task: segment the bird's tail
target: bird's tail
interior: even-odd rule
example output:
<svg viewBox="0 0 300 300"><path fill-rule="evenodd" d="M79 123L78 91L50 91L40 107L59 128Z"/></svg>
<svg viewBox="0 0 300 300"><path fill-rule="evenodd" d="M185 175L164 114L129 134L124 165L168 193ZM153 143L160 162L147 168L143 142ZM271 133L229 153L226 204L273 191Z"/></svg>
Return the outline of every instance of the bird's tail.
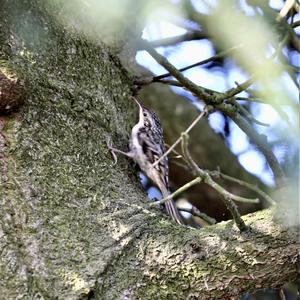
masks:
<svg viewBox="0 0 300 300"><path fill-rule="evenodd" d="M166 210L169 215L170 215L173 220L180 224L184 224L183 220L179 212L173 199L169 199L165 204Z"/></svg>
<svg viewBox="0 0 300 300"><path fill-rule="evenodd" d="M170 215L173 220L180 224L184 224L183 220L179 212L173 199L171 199L166 202L165 203L165 207L168 214L169 215ZM170 193L167 188L164 187L166 186L163 186L161 191L162 193L164 198L165 198L170 195Z"/></svg>

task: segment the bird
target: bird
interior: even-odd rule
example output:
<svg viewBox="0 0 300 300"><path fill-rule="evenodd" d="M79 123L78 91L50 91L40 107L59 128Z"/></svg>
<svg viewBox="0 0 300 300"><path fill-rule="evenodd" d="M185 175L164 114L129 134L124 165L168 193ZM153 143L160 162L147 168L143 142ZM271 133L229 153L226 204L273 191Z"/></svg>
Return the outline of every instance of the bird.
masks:
<svg viewBox="0 0 300 300"><path fill-rule="evenodd" d="M160 120L155 112L147 108L134 97L133 98L139 108L139 118L138 123L133 126L129 142L129 151L125 152L108 145L110 150L114 153L115 152L120 153L130 158L141 167L140 168L151 181L154 185L158 187L164 198L168 197L170 195L169 184L169 173L168 160L167 156L161 158L165 152L165 147L164 142L163 131ZM165 202L166 210L173 220L180 224L184 224L183 220L172 198Z"/></svg>

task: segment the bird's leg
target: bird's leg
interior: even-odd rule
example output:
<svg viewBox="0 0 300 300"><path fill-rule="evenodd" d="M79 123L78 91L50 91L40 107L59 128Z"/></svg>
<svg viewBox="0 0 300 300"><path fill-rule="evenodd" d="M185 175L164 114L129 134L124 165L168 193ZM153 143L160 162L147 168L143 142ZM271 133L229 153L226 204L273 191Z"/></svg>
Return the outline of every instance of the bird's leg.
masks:
<svg viewBox="0 0 300 300"><path fill-rule="evenodd" d="M120 150L113 147L109 147L109 148L111 151L112 152L116 152L124 155L131 158L130 152L125 152Z"/></svg>
<svg viewBox="0 0 300 300"><path fill-rule="evenodd" d="M132 156L130 152L125 152L120 150L113 147L112 148L111 141L109 140L107 140L107 146L111 152L113 156L114 160L114 166L117 162L117 157L115 153L116 152L124 155L130 158L132 158Z"/></svg>

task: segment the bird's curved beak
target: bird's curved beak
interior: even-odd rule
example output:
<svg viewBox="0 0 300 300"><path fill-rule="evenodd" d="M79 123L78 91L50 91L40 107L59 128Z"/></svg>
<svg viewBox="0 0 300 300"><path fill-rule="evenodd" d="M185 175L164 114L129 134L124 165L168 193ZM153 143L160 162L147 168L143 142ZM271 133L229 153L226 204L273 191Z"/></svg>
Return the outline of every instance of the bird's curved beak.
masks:
<svg viewBox="0 0 300 300"><path fill-rule="evenodd" d="M135 97L133 97L134 101L136 102L140 109L142 108L141 105Z"/></svg>
<svg viewBox="0 0 300 300"><path fill-rule="evenodd" d="M139 102L134 96L133 98L135 102L136 102L139 107L139 122L143 122L143 108L141 104Z"/></svg>

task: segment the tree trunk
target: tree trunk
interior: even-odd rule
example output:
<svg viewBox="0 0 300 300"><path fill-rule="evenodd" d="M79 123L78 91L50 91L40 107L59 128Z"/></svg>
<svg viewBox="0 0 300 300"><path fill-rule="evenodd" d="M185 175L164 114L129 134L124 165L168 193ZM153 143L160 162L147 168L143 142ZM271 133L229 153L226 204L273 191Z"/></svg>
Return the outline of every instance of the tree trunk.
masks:
<svg viewBox="0 0 300 300"><path fill-rule="evenodd" d="M273 221L271 209L244 218L252 229L241 235L231 221L200 230L193 229L177 225L155 208L150 208L133 169L125 158L120 157L116 167L106 145L107 140L111 139L116 147L126 149L127 136L136 119L136 105L130 100L131 76L124 69L110 47L101 42L95 42L59 24L50 11L55 8L44 5L43 1L23 1L1 0L0 25L0 66L6 82L16 77L18 96L21 92L26 102L18 101L13 113L1 115L0 154L1 190L0 247L1 251L0 268L0 283L1 299L222 299L261 287L278 286L297 277L297 236L295 227L288 229ZM0 102L5 100L0 93Z"/></svg>

